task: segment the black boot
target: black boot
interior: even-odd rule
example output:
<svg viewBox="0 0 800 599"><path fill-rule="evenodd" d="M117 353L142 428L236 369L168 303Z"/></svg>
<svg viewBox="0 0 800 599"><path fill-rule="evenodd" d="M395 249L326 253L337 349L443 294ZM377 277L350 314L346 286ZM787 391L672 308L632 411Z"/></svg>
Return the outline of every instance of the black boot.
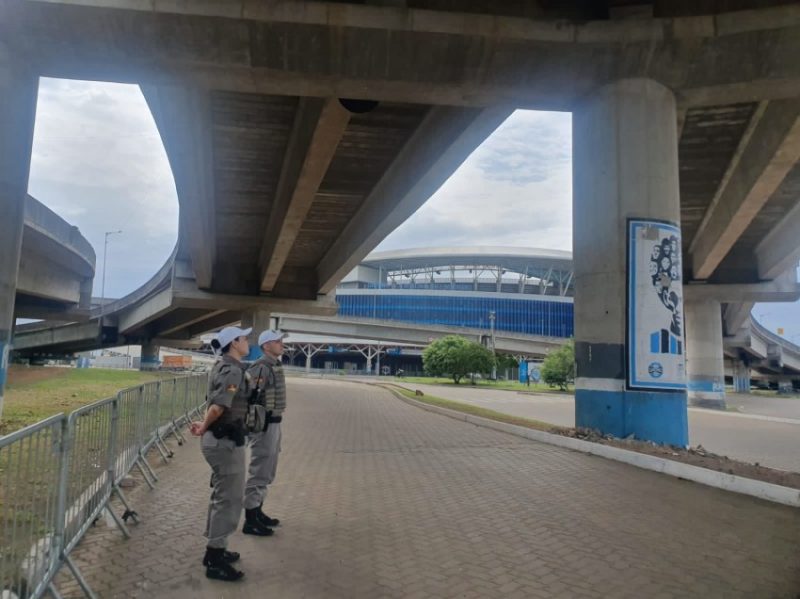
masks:
<svg viewBox="0 0 800 599"><path fill-rule="evenodd" d="M275 533L272 529L262 524L258 516L260 512L259 508L245 509L245 522L242 531L245 534L249 534L257 536L271 536Z"/></svg>
<svg viewBox="0 0 800 599"><path fill-rule="evenodd" d="M279 526L280 520L275 518L271 518L263 512L262 505L263 507L263 501L258 507L259 510L258 515L259 520L262 524L264 526L273 528Z"/></svg>
<svg viewBox="0 0 800 599"><path fill-rule="evenodd" d="M240 580L244 576L244 572L234 569L225 559L225 549L221 548L217 548L207 547L205 556L203 561L206 566L206 574L207 578L231 582Z"/></svg>
<svg viewBox="0 0 800 599"><path fill-rule="evenodd" d="M240 555L238 552L234 552L223 550L223 560L228 563L234 563L240 559ZM207 567L210 563L209 557L207 552L203 559L203 565Z"/></svg>

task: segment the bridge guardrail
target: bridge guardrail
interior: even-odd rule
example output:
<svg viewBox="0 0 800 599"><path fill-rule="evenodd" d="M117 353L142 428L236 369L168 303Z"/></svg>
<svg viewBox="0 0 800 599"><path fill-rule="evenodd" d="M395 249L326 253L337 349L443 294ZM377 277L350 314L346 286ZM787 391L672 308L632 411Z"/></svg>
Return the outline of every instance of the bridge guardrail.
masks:
<svg viewBox="0 0 800 599"><path fill-rule="evenodd" d="M60 597L53 585L53 579L63 565L67 566L88 598L96 597L69 556L88 529L106 510L125 537L131 536L125 523L139 520L120 487L120 482L137 466L150 488L158 480L145 456L155 446L165 463L173 455L164 442L167 436L174 435L180 444L184 441L180 428L188 423L205 402L208 375L200 374L145 384L120 391L116 396L98 401L74 411L67 416L59 414L0 438L0 592L0 596L36 599L48 591L55 597ZM125 512L120 516L113 510L110 501L115 495L122 504Z"/></svg>

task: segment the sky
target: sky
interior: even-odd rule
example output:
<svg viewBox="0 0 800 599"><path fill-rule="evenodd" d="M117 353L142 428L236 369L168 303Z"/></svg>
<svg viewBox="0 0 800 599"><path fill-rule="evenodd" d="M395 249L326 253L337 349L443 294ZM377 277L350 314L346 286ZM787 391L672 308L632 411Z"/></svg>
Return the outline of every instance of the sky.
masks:
<svg viewBox="0 0 800 599"><path fill-rule="evenodd" d="M94 295L101 296L105 232L123 231L109 236L105 296L118 298L145 283L169 257L177 238L178 202L170 167L154 121L138 87L129 85L41 78L29 186L29 193L80 229L98 253ZM419 210L379 245L378 251L436 246L515 246L571 250L571 117L569 113L518 111L499 127ZM800 345L800 303L790 304L759 304L753 311L769 329L785 328L785 336Z"/></svg>

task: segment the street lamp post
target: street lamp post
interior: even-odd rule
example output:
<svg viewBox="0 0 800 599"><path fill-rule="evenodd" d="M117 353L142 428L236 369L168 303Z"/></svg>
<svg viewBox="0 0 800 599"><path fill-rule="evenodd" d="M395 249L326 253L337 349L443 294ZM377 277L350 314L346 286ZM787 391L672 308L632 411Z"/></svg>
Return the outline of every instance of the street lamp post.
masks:
<svg viewBox="0 0 800 599"><path fill-rule="evenodd" d="M105 295L105 279L107 259L107 253L108 239L110 235L117 234L121 234L122 230L113 231L105 232L104 246L103 263L102 277L101 290L101 301L100 312L101 320L104 313ZM102 327L102 321L101 324Z"/></svg>
<svg viewBox="0 0 800 599"><path fill-rule="evenodd" d="M489 314L491 337L492 352L494 360L492 370L492 380L496 380L497 376L496 363L495 340L495 326L496 312L492 310Z"/></svg>

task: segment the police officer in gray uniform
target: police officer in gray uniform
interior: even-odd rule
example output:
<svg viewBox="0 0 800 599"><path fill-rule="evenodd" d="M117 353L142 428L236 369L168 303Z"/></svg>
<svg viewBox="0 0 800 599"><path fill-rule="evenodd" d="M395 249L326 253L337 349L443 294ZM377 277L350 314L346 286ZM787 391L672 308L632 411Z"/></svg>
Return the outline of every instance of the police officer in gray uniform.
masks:
<svg viewBox="0 0 800 599"><path fill-rule="evenodd" d="M274 527L279 525L280 521L265 514L262 509L268 487L275 478L278 459L281 448L281 423L286 403L286 393L285 378L281 363L284 333L274 330L266 330L259 335L258 343L264 355L248 369L252 381L258 392L258 403L266 410L266 416L262 431L249 432L248 442L251 452L248 476L245 487L244 503L246 523L258 523L266 527Z"/></svg>
<svg viewBox="0 0 800 599"><path fill-rule="evenodd" d="M202 437L201 446L202 453L212 470L211 483L213 489L209 504L205 535L208 540L204 562L207 577L227 581L237 581L245 574L230 565L240 558L239 553L227 551L228 536L236 530L241 515L245 472L245 438L244 419L247 413L250 390L249 378L240 360L249 353L247 337L251 329L243 330L237 327L227 327L221 331L212 343L215 353L222 356L215 364L210 373L206 413L203 422L193 422L190 427L191 434Z"/></svg>

